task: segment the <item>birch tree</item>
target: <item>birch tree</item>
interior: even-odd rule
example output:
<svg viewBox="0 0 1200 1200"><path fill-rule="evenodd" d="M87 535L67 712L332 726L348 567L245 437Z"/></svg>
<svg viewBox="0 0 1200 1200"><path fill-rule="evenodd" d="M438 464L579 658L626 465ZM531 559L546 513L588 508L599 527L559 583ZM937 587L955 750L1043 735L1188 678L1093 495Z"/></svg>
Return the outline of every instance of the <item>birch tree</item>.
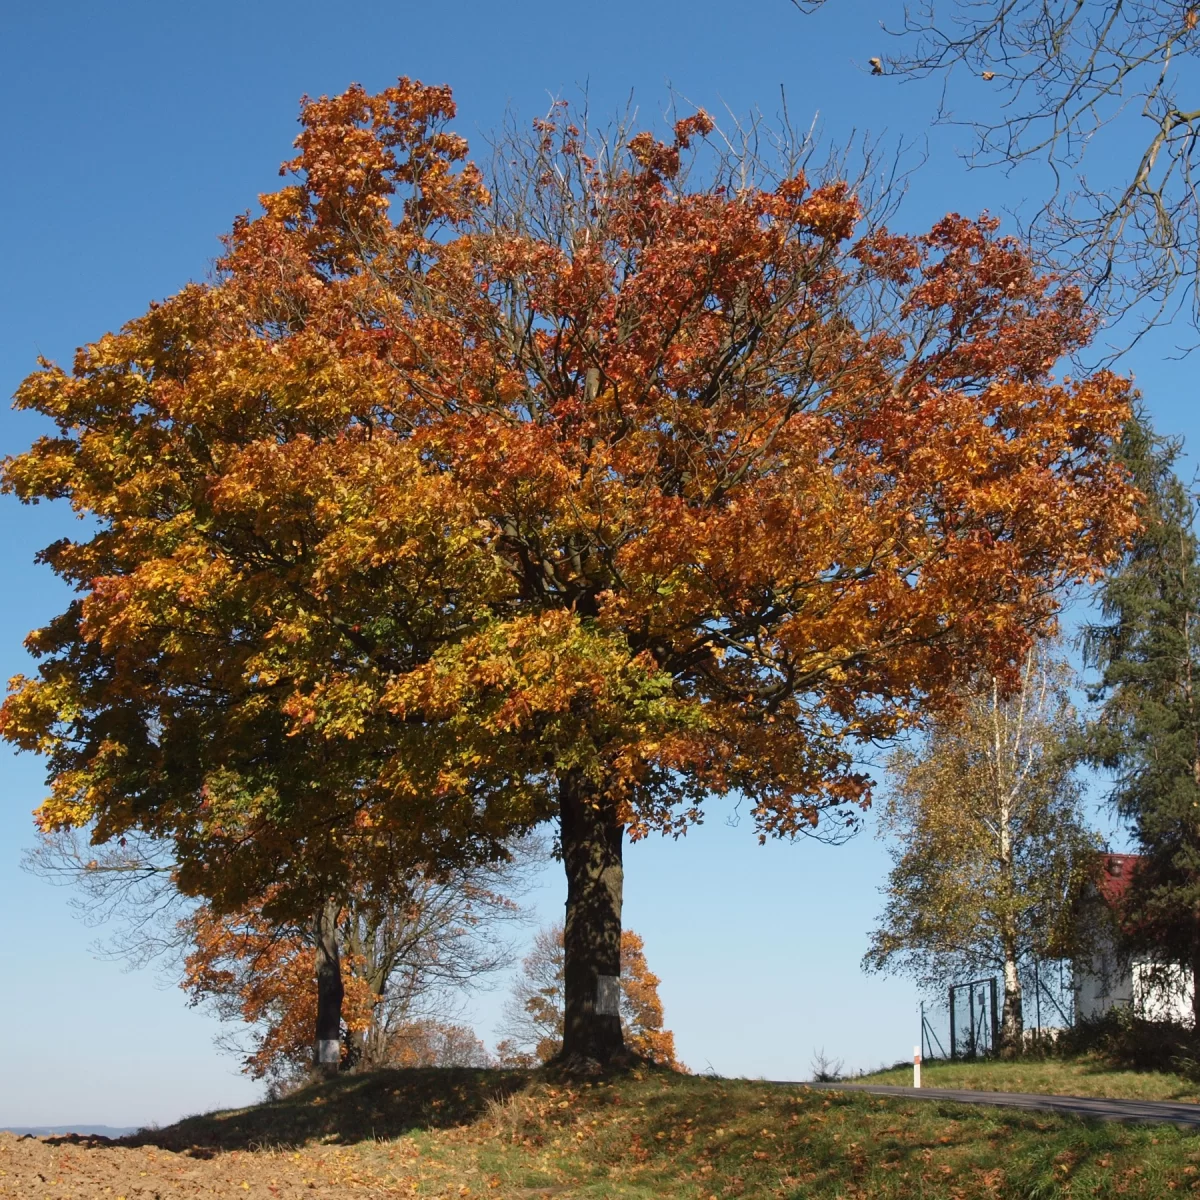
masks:
<svg viewBox="0 0 1200 1200"><path fill-rule="evenodd" d="M866 969L909 974L930 990L985 970L999 971L1005 980L1001 1044L1011 1050L1020 1047L1023 1024L1023 967L1035 957L1065 957L1074 939L1071 914L1096 844L1081 814L1081 789L1070 750L1077 731L1077 718L1068 696L1069 670L1037 648L1025 656L1014 688L995 675L978 675L961 697L958 708L935 720L917 746L898 751L890 760L891 785L883 814L883 832L892 838L893 865L885 891L887 903L863 963Z"/></svg>

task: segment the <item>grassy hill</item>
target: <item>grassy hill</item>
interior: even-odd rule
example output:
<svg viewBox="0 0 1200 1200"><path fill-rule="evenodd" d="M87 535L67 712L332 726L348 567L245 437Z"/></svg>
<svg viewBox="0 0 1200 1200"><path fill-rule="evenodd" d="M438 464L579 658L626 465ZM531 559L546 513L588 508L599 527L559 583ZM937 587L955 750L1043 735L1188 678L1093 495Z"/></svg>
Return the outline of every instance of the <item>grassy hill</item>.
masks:
<svg viewBox="0 0 1200 1200"><path fill-rule="evenodd" d="M244 1195L278 1195L293 1176L317 1195L478 1196L507 1197L677 1197L695 1200L730 1197L902 1197L1159 1196L1200 1187L1200 1137L1171 1128L1088 1123L1062 1117L697 1076L642 1069L629 1075L591 1082L483 1071L382 1071L315 1085L277 1102L197 1117L119 1143L124 1153L138 1156L140 1182L165 1159L224 1170Z"/></svg>
<svg viewBox="0 0 1200 1200"><path fill-rule="evenodd" d="M1164 1071L1121 1069L1099 1056L1081 1055L1076 1057L1039 1060L956 1062L933 1061L922 1065L923 1086L992 1091L1018 1092L1200 1103L1200 1085L1180 1075ZM893 1068L857 1078L855 1082L912 1086L912 1064L899 1064Z"/></svg>

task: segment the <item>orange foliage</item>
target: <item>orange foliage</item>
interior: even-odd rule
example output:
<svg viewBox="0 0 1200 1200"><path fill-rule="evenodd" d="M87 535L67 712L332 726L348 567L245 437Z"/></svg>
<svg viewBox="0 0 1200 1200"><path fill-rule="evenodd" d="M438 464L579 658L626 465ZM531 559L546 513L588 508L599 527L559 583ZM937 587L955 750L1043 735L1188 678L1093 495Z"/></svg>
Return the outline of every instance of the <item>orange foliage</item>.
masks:
<svg viewBox="0 0 1200 1200"><path fill-rule="evenodd" d="M631 930L624 929L621 940L621 965L622 1021L626 1044L634 1052L651 1061L680 1070L686 1069L676 1060L673 1032L664 1028L663 1006L658 991L660 978L649 970L645 956L643 939Z"/></svg>
<svg viewBox="0 0 1200 1200"><path fill-rule="evenodd" d="M483 1043L469 1026L426 1019L405 1023L389 1037L386 1057L380 1061L384 1064L399 1067L485 1067L493 1065Z"/></svg>
<svg viewBox="0 0 1200 1200"><path fill-rule="evenodd" d="M564 1021L564 930L561 924L537 932L531 952L526 956L505 1011L505 1028L508 1036L497 1044L497 1055L503 1066L527 1068L547 1062L561 1051ZM620 1010L622 1031L627 1048L647 1059L683 1072L687 1069L676 1059L673 1032L665 1028L663 1006L658 993L660 978L648 969L642 937L627 928L621 933L620 984Z"/></svg>
<svg viewBox="0 0 1200 1200"><path fill-rule="evenodd" d="M193 1004L210 1003L221 1018L240 1021L252 1027L253 1047L244 1059L244 1069L254 1077L280 1080L304 1075L310 1068L316 1015L315 953L311 938L272 924L263 917L261 907L231 915L218 916L203 905L189 922L193 948L186 959L183 985ZM380 964L355 953L344 931L339 936L344 997L342 1004L342 1059L344 1066L364 1061L371 1066L483 1066L488 1062L485 1048L470 1028L425 1017L389 1021L386 970L382 979ZM407 962L405 972L410 989L421 969Z"/></svg>
<svg viewBox="0 0 1200 1200"><path fill-rule="evenodd" d="M194 1004L215 1000L218 1013L227 1018L238 1019L255 1028L254 1048L244 1059L246 1072L256 1078L279 1077L305 1070L312 1061L313 1031L316 1023L315 952L310 939L276 929L256 911L220 916L203 906L192 920L194 948L186 958L183 984ZM366 1036L377 1000L352 956L342 958L344 994L341 1017L349 1035ZM343 1059L351 1043L343 1041Z"/></svg>
<svg viewBox="0 0 1200 1200"><path fill-rule="evenodd" d="M561 780L582 780L611 829L681 831L711 794L740 790L762 836L810 832L827 812L849 822L871 795L855 747L898 731L980 665L1009 676L1034 631L1053 622L1059 585L1096 575L1134 527L1131 491L1111 451L1129 411L1128 383L1106 372L1058 380L1051 370L1092 332L1079 291L1043 275L992 220L949 215L919 237L866 229L849 185L692 171L712 122L698 113L663 143L646 133L597 157L562 110L538 125L530 160L495 205L449 121L451 93L405 80L373 97L360 88L305 103L290 181L231 231L216 280L185 290L79 352L70 371L46 363L20 387L17 404L53 419L59 430L4 465L4 485L25 500L66 496L94 533L54 543L43 557L80 595L68 612L29 638L40 675L14 680L0 722L9 741L49 756L51 794L38 812L44 828L93 823L101 842L136 827L173 839L181 887L231 911L271 886L275 913L305 916L346 877L403 878L403 862L488 857L510 833L556 816Z"/></svg>

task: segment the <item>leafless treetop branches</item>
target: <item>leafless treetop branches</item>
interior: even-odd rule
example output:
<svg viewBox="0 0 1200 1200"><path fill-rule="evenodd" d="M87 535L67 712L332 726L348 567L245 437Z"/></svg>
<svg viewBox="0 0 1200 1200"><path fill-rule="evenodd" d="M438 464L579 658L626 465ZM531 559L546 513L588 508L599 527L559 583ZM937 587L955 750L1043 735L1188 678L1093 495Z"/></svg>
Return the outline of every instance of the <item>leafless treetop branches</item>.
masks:
<svg viewBox="0 0 1200 1200"><path fill-rule="evenodd" d="M948 75L957 68L988 89L988 99L961 118L950 111L945 91L939 119L969 126L975 135L972 164L1010 166L1035 160L1053 171L1053 190L1027 227L1032 241L1054 264L1078 270L1087 282L1092 303L1110 318L1131 317L1136 335L1183 312L1200 328L1200 213L1196 176L1200 129L1200 86L1195 59L1200 40L1195 0L950 0L925 2L905 8L897 26L883 26L896 39L897 52L881 57L882 74L912 78ZM803 11L814 11L824 0L792 0Z"/></svg>

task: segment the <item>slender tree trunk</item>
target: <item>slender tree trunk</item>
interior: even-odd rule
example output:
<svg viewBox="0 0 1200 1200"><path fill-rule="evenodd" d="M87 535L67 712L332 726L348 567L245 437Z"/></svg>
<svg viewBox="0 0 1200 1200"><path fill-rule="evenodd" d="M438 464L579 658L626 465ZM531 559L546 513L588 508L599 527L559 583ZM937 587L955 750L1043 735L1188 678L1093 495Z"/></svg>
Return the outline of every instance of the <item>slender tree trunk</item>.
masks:
<svg viewBox="0 0 1200 1200"><path fill-rule="evenodd" d="M342 1006L344 994L338 940L337 922L339 907L336 901L328 900L319 911L315 920L317 1007L315 1034L314 1061L318 1071L328 1076L336 1075L340 1064L340 1039Z"/></svg>
<svg viewBox="0 0 1200 1200"><path fill-rule="evenodd" d="M590 1059L605 1065L626 1057L619 1012L620 945L623 892L622 846L624 831L612 806L584 776L572 770L560 782L560 824L562 849L568 884L564 933L564 1023L562 1061Z"/></svg>
<svg viewBox="0 0 1200 1200"><path fill-rule="evenodd" d="M1014 939L1011 943L1006 940L1004 952L1004 997L1001 1022L1001 1048L1006 1055L1018 1054L1022 1048L1023 1034L1023 998Z"/></svg>
<svg viewBox="0 0 1200 1200"><path fill-rule="evenodd" d="M1192 964L1192 972L1193 994L1192 1001L1194 1029L1200 1033L1200 941L1193 943Z"/></svg>
<svg viewBox="0 0 1200 1200"><path fill-rule="evenodd" d="M1021 1053L1023 1038L1023 1016L1022 993L1017 954L1018 936L1011 910L1001 919L1001 939L1004 957L1004 996L999 1049L1007 1056ZM1006 794L1001 797L999 808L999 891L1002 901L1011 905L1015 901L1013 874L1012 809L1010 797ZM1001 760L999 732L995 751L998 773Z"/></svg>

